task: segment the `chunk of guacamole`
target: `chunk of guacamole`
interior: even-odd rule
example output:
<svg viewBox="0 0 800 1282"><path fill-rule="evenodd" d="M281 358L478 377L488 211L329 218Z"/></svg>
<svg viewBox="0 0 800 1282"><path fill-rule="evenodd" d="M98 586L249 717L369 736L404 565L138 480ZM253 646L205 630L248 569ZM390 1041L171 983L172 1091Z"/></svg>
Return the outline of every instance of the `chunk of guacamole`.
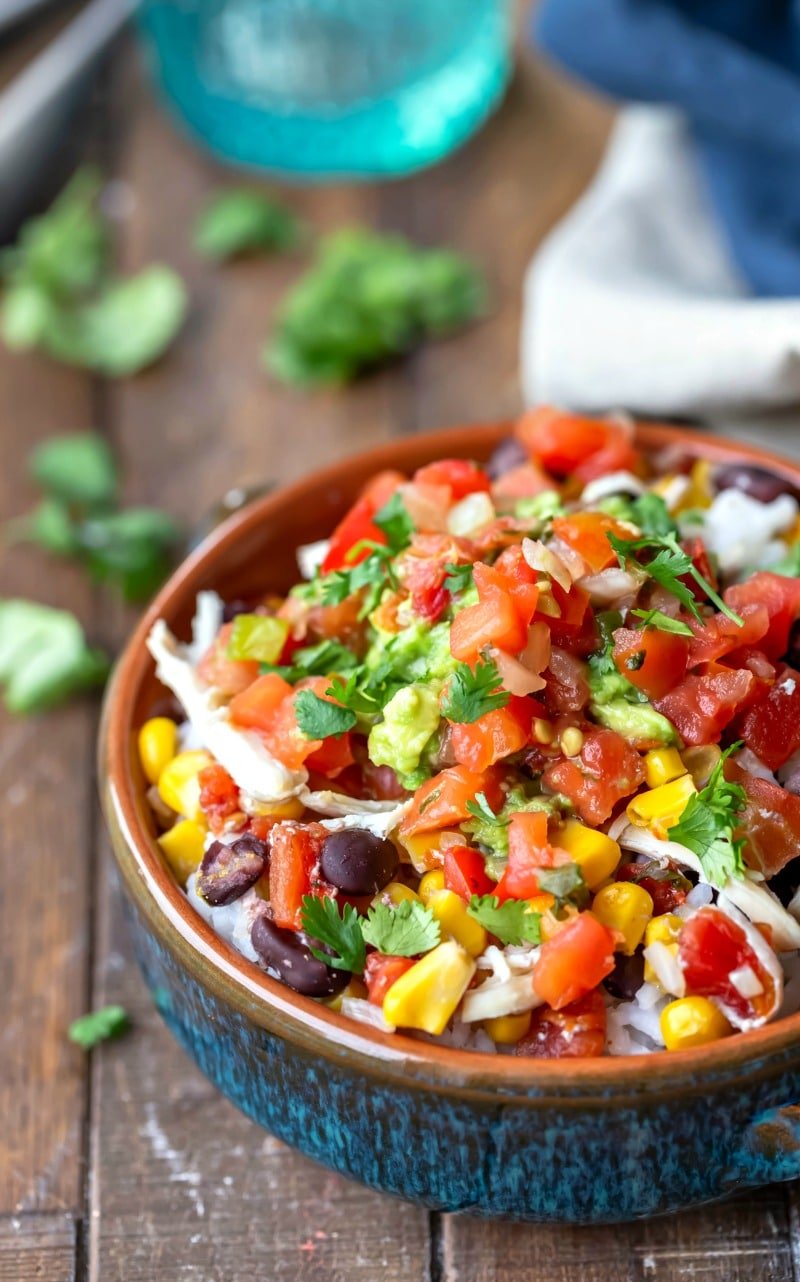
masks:
<svg viewBox="0 0 800 1282"><path fill-rule="evenodd" d="M611 664L604 662L594 664L590 662L589 668L590 700L590 709L596 721L618 733L631 742L654 740L666 744L677 743L677 736L672 724L652 707L645 694L634 686Z"/></svg>
<svg viewBox="0 0 800 1282"><path fill-rule="evenodd" d="M438 690L417 684L413 684L400 689L383 708L383 721L372 728L369 735L368 746L369 757L374 764L390 766L402 781L418 769L425 746L436 731L440 720Z"/></svg>

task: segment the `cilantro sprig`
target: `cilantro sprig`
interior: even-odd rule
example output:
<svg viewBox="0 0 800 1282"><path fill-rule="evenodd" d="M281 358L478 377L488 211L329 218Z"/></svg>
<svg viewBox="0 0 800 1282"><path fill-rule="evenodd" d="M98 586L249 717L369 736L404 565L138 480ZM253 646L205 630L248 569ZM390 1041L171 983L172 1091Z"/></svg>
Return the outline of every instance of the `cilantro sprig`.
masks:
<svg viewBox="0 0 800 1282"><path fill-rule="evenodd" d="M429 951L439 944L441 936L440 925L429 908L415 900L403 900L394 909L383 903L379 903L371 907L366 918L361 920L361 929L364 940L383 954L410 957Z"/></svg>
<svg viewBox="0 0 800 1282"><path fill-rule="evenodd" d="M99 1043L119 1037L130 1027L130 1019L124 1008L119 1005L110 1005L77 1018L70 1026L68 1032L69 1040L86 1050L90 1050Z"/></svg>
<svg viewBox="0 0 800 1282"><path fill-rule="evenodd" d="M691 797L678 822L667 831L668 838L683 845L695 853L700 861L705 876L711 884L721 888L730 877L741 877L744 872L743 853L744 839L733 836L739 817L746 804L746 793L740 784L728 781L724 775L724 764L731 754L742 746L738 741L729 747L722 755L704 788Z"/></svg>
<svg viewBox="0 0 800 1282"><path fill-rule="evenodd" d="M399 492L395 492L373 518L374 525L381 529L386 536L390 550L395 554L408 546L415 531L415 526Z"/></svg>
<svg viewBox="0 0 800 1282"><path fill-rule="evenodd" d="M638 609L633 609L629 612L642 620L645 628L650 627L667 633L689 637L693 637L692 629L683 621L672 617L657 609L648 610Z"/></svg>
<svg viewBox="0 0 800 1282"><path fill-rule="evenodd" d="M294 700L295 713L297 724L304 737L313 740L340 737L355 726L357 722L356 714L351 710L320 696L311 690L300 690Z"/></svg>
<svg viewBox="0 0 800 1282"><path fill-rule="evenodd" d="M321 598L324 605L337 605L356 593L363 591L364 595L358 618L363 619L373 611L380 602L384 591L388 588L396 590L399 584L392 562L395 554L390 547L365 540L359 543L350 551L349 556L354 557L366 548L370 554L350 568L335 571L322 579Z"/></svg>
<svg viewBox="0 0 800 1282"><path fill-rule="evenodd" d="M445 587L452 597L465 592L473 583L473 563L448 563L445 568L447 572L447 576L444 582Z"/></svg>
<svg viewBox="0 0 800 1282"><path fill-rule="evenodd" d="M680 546L674 533L659 535L646 535L637 539L621 539L612 533L607 533L607 538L617 556L621 567L631 562L647 571L648 575L672 593L690 612L698 621L703 622L695 596L690 587L682 581L685 576L691 577L707 598L723 613L739 626L743 626L743 620L722 600L713 587L697 568L689 555ZM655 553L652 559L643 564L633 555L640 551L651 551Z"/></svg>
<svg viewBox="0 0 800 1282"><path fill-rule="evenodd" d="M359 915L352 905L344 903L340 915L338 901L328 896L320 898L305 894L301 903L301 924L305 933L319 943L327 946L330 951L324 951L310 942L309 946L313 956L330 967L360 974L365 965L366 953Z"/></svg>
<svg viewBox="0 0 800 1282"><path fill-rule="evenodd" d="M476 896L472 895L467 910L468 914L505 945L520 945L526 942L537 946L541 941L540 914L531 910L525 900L508 900L501 904L495 895Z"/></svg>
<svg viewBox="0 0 800 1282"><path fill-rule="evenodd" d="M477 662L474 672L467 664L460 663L449 679L441 700L441 711L448 720L459 723L473 723L486 713L508 705L510 694L502 689L500 676L496 663L492 660Z"/></svg>

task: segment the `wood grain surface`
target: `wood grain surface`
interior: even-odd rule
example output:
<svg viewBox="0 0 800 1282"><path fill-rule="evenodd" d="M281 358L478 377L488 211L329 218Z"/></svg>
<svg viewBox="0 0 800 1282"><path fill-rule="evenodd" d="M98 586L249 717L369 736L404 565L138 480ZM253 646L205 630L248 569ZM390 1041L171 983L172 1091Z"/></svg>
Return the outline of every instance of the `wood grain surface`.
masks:
<svg viewBox="0 0 800 1282"><path fill-rule="evenodd" d="M97 706L90 700L40 720L0 720L0 947L2 1064L0 1068L0 1282L190 1282L594 1282L678 1282L790 1282L797 1270L795 1194L783 1187L683 1216L624 1228L585 1230L509 1225L433 1215L365 1190L311 1164L260 1131L215 1092L173 1042L150 1004L130 954L95 796L93 753ZM32 443L51 433L93 425L106 434L120 456L128 500L161 505L191 527L230 486L281 480L386 437L437 425L513 414L519 407L517 340L523 270L535 246L588 182L608 131L609 113L526 58L503 108L477 140L437 170L391 185L287 191L287 200L316 230L355 221L462 248L484 265L492 284L493 312L481 325L345 392L305 396L276 387L259 366L259 350L278 300L300 267L292 258L212 268L191 251L189 228L203 201L227 176L174 131L151 98L131 46L121 48L104 79L86 136L72 140L119 182L118 261L128 270L152 261L166 261L182 272L191 292L190 322L169 357L151 372L107 386L37 358L0 356L0 501L5 519L33 501L24 462ZM12 549L2 557L0 590L67 606L81 615L93 640L117 646L133 616L89 589L79 573L29 550ZM66 1041L66 1026L82 1010L111 1001L124 1003L135 1025L128 1037L85 1056Z"/></svg>

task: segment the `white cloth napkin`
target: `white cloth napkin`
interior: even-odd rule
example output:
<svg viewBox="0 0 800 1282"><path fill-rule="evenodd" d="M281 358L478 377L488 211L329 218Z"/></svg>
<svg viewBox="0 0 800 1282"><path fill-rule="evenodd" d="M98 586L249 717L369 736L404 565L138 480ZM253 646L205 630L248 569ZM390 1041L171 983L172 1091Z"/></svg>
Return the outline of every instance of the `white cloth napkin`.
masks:
<svg viewBox="0 0 800 1282"><path fill-rule="evenodd" d="M523 392L527 403L550 401L568 408L600 411L618 407L653 415L714 417L722 413L774 408L800 402L800 300L753 298L733 267L706 198L685 126L676 112L635 106L621 112L599 173L587 193L541 245L526 274L521 350Z"/></svg>

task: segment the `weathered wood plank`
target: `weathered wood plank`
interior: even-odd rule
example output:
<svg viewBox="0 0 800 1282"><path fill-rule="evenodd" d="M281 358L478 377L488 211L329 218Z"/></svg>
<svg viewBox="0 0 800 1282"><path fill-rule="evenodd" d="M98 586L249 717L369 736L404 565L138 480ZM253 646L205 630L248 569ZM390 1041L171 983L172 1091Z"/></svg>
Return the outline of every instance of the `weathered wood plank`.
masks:
<svg viewBox="0 0 800 1282"><path fill-rule="evenodd" d="M0 1217L0 1282L76 1282L75 1266L77 1238L75 1221L68 1215L36 1215L16 1217Z"/></svg>
<svg viewBox="0 0 800 1282"><path fill-rule="evenodd" d="M639 1224L591 1228L491 1224L481 1220L447 1217L444 1225L441 1257L443 1282L567 1282L679 1282L686 1279L701 1279L705 1282L794 1282L786 1203L782 1188L744 1195L729 1202Z"/></svg>
<svg viewBox="0 0 800 1282"><path fill-rule="evenodd" d="M78 1209L81 1182L80 1159L85 1080L84 1056L66 1041L66 1027L83 1009L86 996L90 831L87 817L91 793L95 708L91 699L54 713L47 720L11 718L0 711L0 885L0 961L3 979L0 991L2 1059L0 1090L4 1159L0 1165L0 1211ZM12 357L0 350L0 512L3 520L22 513L36 498L25 471L25 457L36 442L61 429L87 427L92 417L87 380L36 358ZM8 548L0 568L0 596L25 596L75 610L88 620L90 595L82 575L30 548Z"/></svg>

